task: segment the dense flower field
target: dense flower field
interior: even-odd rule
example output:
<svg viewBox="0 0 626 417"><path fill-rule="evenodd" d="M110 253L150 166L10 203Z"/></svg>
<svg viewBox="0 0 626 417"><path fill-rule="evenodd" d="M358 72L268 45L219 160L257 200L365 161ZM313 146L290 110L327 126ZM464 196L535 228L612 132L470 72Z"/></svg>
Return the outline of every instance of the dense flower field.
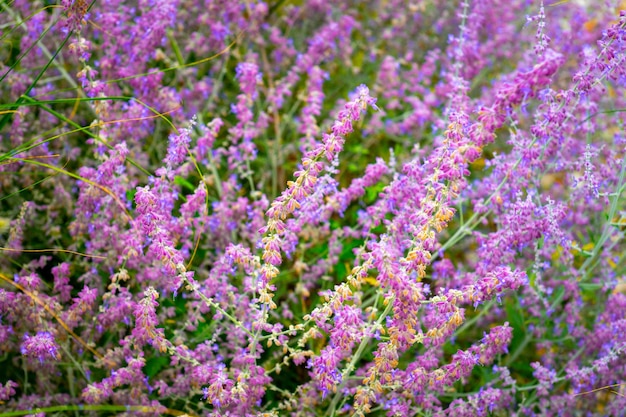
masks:
<svg viewBox="0 0 626 417"><path fill-rule="evenodd" d="M0 417L28 415L71 416L623 416L626 411L626 131L626 1L462 0L458 1L192 0L5 0L0 7Z"/></svg>

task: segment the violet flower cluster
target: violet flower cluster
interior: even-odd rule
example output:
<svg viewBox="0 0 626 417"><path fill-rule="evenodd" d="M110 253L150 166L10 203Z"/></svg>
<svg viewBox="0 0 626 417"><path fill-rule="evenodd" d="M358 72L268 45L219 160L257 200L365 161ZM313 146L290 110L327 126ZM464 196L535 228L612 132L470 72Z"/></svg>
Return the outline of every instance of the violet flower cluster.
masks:
<svg viewBox="0 0 626 417"><path fill-rule="evenodd" d="M626 1L460 0L451 2L390 0L356 1L89 0L17 0L0 4L0 396L0 415L160 415L225 417L406 416L622 416L626 407L626 131Z"/></svg>

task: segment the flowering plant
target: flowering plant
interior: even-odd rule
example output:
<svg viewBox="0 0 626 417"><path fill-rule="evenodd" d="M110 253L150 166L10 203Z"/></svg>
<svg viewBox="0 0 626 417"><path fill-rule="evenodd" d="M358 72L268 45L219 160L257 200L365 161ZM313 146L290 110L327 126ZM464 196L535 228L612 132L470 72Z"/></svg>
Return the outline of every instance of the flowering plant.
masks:
<svg viewBox="0 0 626 417"><path fill-rule="evenodd" d="M624 256L626 165L626 10L625 2L462 0L458 2L379 0L369 2L170 0L61 0L3 2L0 24L0 188L0 417L25 415L326 416L621 416L626 405L626 274Z"/></svg>

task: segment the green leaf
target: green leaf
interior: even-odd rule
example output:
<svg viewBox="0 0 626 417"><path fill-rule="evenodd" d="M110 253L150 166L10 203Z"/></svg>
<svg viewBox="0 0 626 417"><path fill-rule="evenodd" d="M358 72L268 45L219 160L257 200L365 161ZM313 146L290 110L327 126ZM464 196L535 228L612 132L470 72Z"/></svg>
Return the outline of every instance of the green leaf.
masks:
<svg viewBox="0 0 626 417"><path fill-rule="evenodd" d="M180 186L186 188L191 191L195 191L195 188L193 184L184 178L180 177L181 176L176 176L174 180L175 184Z"/></svg>
<svg viewBox="0 0 626 417"><path fill-rule="evenodd" d="M161 357L155 357L151 358L146 361L146 365L144 367L144 372L150 379L156 375L163 369L167 367L169 360L167 357L159 356Z"/></svg>

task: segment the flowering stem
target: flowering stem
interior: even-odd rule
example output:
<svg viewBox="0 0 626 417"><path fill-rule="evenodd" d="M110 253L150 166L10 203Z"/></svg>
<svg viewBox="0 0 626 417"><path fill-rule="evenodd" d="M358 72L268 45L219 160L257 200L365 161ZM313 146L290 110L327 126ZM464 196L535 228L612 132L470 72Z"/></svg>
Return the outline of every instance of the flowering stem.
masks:
<svg viewBox="0 0 626 417"><path fill-rule="evenodd" d="M608 219L607 217L607 222L600 237L594 246L591 256L587 258L580 268L583 273L583 277L582 280L585 281L589 272L594 268L589 266L596 258L609 238L613 228L610 223L612 222L615 217L618 203L623 187L626 172L626 157L624 157L622 161L622 165L619 179L617 187L618 191L610 205Z"/></svg>
<svg viewBox="0 0 626 417"><path fill-rule="evenodd" d="M341 392L347 381L347 379L354 369L357 363L360 359L366 348L369 346L372 336L366 336L361 342L350 362L342 372L341 380L342 380L341 384L337 387L335 395L325 415L326 416L333 417L339 401L343 396L345 402L348 398L341 393ZM387 306L376 322L374 326L370 326L370 330L381 325L393 308L393 304L395 297L393 297L387 300Z"/></svg>
<svg viewBox="0 0 626 417"><path fill-rule="evenodd" d="M255 336L248 329L243 326L242 322L241 322L233 316L227 312L220 306L197 289L195 284L191 283L185 276L184 281L187 285L187 287L203 301L209 306L213 308L225 317L227 318L234 324L241 329L247 334L252 337Z"/></svg>
<svg viewBox="0 0 626 417"><path fill-rule="evenodd" d="M93 355L102 360L107 361L102 355L88 344L69 327L53 309L49 306L34 293L21 286L21 285L8 278L2 274L0 274L0 279L1 279L20 290L38 304L54 318L72 337L86 349L90 351Z"/></svg>
<svg viewBox="0 0 626 417"><path fill-rule="evenodd" d="M454 334L454 338L455 338L464 331L469 328L488 312L491 308L496 303L496 299L492 299L486 304L484 306L479 313L468 320L460 327L456 330Z"/></svg>

